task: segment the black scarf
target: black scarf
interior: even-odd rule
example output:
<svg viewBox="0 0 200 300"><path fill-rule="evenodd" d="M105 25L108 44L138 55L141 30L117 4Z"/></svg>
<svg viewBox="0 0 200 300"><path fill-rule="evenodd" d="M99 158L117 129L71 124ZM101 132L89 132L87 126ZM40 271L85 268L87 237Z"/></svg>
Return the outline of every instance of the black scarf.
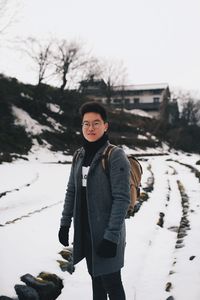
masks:
<svg viewBox="0 0 200 300"><path fill-rule="evenodd" d="M95 142L91 142L87 141L83 136L83 147L85 150L85 154L83 162L83 166L87 166L86 167L90 165L95 155L100 148L108 141L108 137L107 133L104 133L102 137L96 141Z"/></svg>

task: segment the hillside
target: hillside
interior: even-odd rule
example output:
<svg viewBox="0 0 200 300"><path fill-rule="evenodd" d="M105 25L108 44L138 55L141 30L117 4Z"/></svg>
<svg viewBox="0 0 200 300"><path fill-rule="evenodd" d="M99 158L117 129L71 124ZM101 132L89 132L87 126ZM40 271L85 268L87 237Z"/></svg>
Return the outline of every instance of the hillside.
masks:
<svg viewBox="0 0 200 300"><path fill-rule="evenodd" d="M55 152L59 151L65 154L72 154L81 143L80 120L78 111L81 104L85 101L87 101L79 91L65 91L61 94L59 89L46 85L42 85L39 87L18 82L16 78L8 78L0 74L0 161L10 161L19 156L23 157L35 149L44 148ZM147 117L136 115L126 111L109 109L109 116L110 127L109 134L111 142L120 145L125 145L133 149L141 149L142 152L148 149L154 149L161 146L163 141L169 143L171 147L188 151L194 151L198 152L200 148L197 137L198 137L200 130L195 132L192 128L185 129L177 127L173 128L165 125L154 119Z"/></svg>

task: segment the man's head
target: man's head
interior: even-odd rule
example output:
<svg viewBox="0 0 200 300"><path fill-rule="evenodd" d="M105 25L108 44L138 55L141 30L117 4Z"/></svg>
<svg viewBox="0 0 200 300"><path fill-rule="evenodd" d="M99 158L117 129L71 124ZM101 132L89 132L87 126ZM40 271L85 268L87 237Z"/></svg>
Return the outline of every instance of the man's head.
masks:
<svg viewBox="0 0 200 300"><path fill-rule="evenodd" d="M81 106L80 111L81 116L82 120L82 130L84 138L90 142L94 142L101 138L108 128L107 118L107 114L105 108L100 104L96 102L87 102Z"/></svg>

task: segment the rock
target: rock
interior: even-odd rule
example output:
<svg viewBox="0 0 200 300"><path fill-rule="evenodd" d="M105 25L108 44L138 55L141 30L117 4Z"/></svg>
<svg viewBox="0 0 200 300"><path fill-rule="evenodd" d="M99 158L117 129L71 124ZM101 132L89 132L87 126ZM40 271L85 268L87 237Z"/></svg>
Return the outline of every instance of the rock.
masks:
<svg viewBox="0 0 200 300"><path fill-rule="evenodd" d="M182 244L183 243L183 239L179 239L175 242L178 244Z"/></svg>
<svg viewBox="0 0 200 300"><path fill-rule="evenodd" d="M72 263L72 262L65 261L59 260L56 261L59 263L60 267L63 272L66 271L68 271L71 275L75 270L75 268L73 264Z"/></svg>
<svg viewBox="0 0 200 300"><path fill-rule="evenodd" d="M39 296L36 290L29 286L23 285L15 285L15 287L14 287L19 299L20 300L39 300Z"/></svg>
<svg viewBox="0 0 200 300"><path fill-rule="evenodd" d="M158 226L163 227L164 222L164 218L165 214L162 212L160 212L159 215L160 216L158 221L157 224Z"/></svg>
<svg viewBox="0 0 200 300"><path fill-rule="evenodd" d="M179 238L183 238L188 235L184 232L179 232L181 233L178 233L177 237Z"/></svg>
<svg viewBox="0 0 200 300"><path fill-rule="evenodd" d="M42 272L37 276L40 278L47 281L52 281L55 285L57 289L58 293L59 296L61 292L61 291L64 286L63 284L63 280L55 274L50 273L46 272Z"/></svg>
<svg viewBox="0 0 200 300"><path fill-rule="evenodd" d="M140 193L139 202L147 201L149 197L147 193L143 192Z"/></svg>
<svg viewBox="0 0 200 300"><path fill-rule="evenodd" d="M63 250L58 253L62 256L62 258L70 262L71 260L72 262L72 252L68 250Z"/></svg>
<svg viewBox="0 0 200 300"><path fill-rule="evenodd" d="M38 277L36 278L29 274L27 274L23 276L22 275L21 280L29 286L35 289L39 295L39 299L42 300L55 300L57 297L61 292L61 291L60 287L56 286L56 285L53 281L43 280L42 278Z"/></svg>
<svg viewBox="0 0 200 300"><path fill-rule="evenodd" d="M178 249L185 247L184 246L184 244L176 244L175 248Z"/></svg>
<svg viewBox="0 0 200 300"><path fill-rule="evenodd" d="M172 283L171 282L167 282L165 289L165 291L169 292L170 291L172 287Z"/></svg>
<svg viewBox="0 0 200 300"><path fill-rule="evenodd" d="M176 232L177 233L179 229L179 227L177 226L170 226L172 227L168 227L168 231L169 230L173 232Z"/></svg>
<svg viewBox="0 0 200 300"><path fill-rule="evenodd" d="M196 165L200 165L200 161L199 159L196 163Z"/></svg>
<svg viewBox="0 0 200 300"><path fill-rule="evenodd" d="M194 255L190 257L189 260L193 260L196 256L195 257Z"/></svg>

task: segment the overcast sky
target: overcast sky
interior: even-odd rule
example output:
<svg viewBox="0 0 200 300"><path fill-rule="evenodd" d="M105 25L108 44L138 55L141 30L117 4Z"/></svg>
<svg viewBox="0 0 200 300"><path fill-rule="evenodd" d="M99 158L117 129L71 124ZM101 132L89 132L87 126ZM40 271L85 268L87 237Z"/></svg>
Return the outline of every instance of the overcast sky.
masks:
<svg viewBox="0 0 200 300"><path fill-rule="evenodd" d="M138 84L167 82L171 87L200 91L200 0L97 0L20 0L21 5L18 10L18 21L9 30L9 38L17 36L22 37L33 36L41 39L51 37L75 39L85 43L95 56L122 60L127 68L128 84ZM27 61L19 53L5 49L1 43L0 54L0 71L12 76L16 76L21 81L35 83L36 78Z"/></svg>

